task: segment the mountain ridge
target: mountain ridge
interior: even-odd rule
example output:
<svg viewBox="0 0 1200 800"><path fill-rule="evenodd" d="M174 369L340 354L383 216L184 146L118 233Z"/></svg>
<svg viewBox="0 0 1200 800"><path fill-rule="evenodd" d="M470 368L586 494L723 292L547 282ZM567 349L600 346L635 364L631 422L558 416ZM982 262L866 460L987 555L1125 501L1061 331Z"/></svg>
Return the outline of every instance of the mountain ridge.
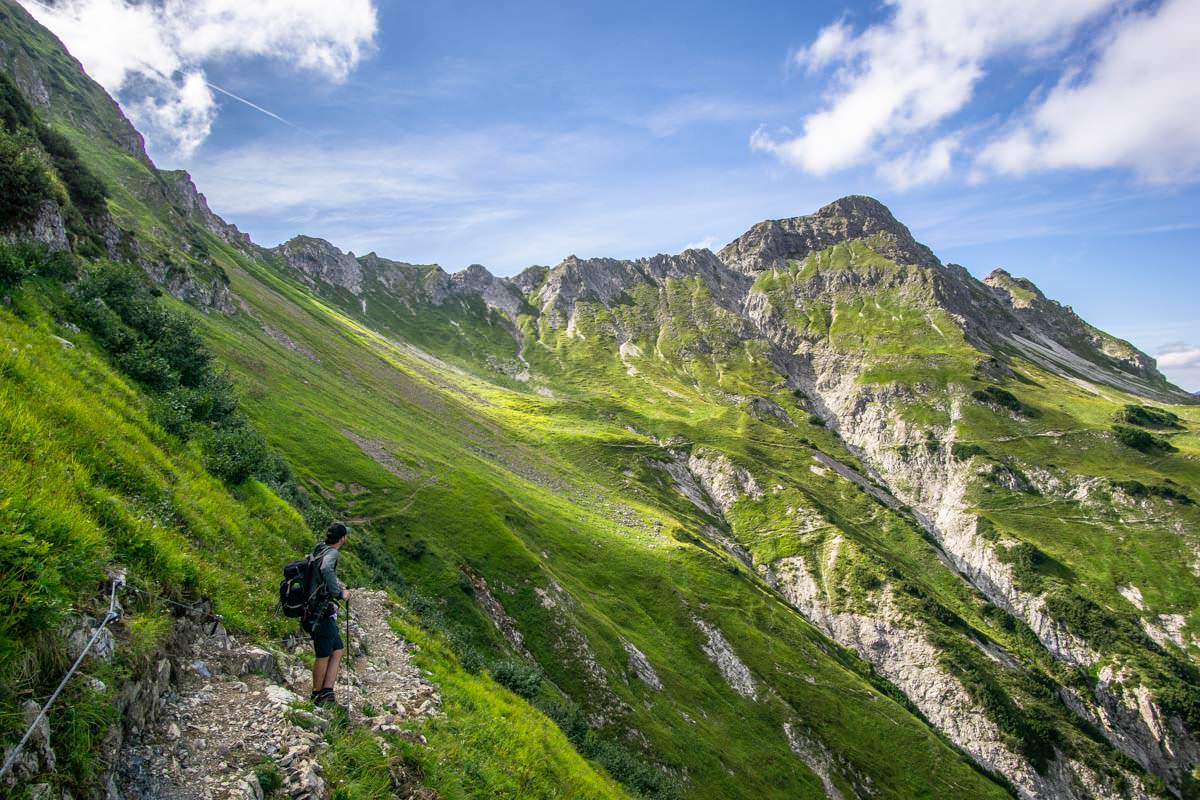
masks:
<svg viewBox="0 0 1200 800"><path fill-rule="evenodd" d="M252 243L211 211L186 173L159 171L118 148L121 126L102 148L71 126L87 116L89 132L104 120L51 95L95 93L83 73L44 78L50 118L107 186L106 211L131 245L80 258L77 276L3 284L14 300L0 310L6 402L20 409L21 425L0 429L0 488L19 493L42 463L20 427L54 440L112 438L77 450L109 483L82 494L163 526L181 552L216 547L232 591L201 570L195 579L236 624L271 647L276 626L245 610L270 600L242 588L270 576L278 552L250 534L254 508L271 507L274 541L301 542L310 534L269 487L251 480L220 489L189 446L161 427L167 396L151 385L154 350L108 354L57 300L107 270L104 254L140 267L173 297L161 302L188 315L238 388L243 408L320 506L354 523L357 541L346 562L366 582L396 591L414 616L448 643L435 661L501 677L532 698L527 714L559 729L589 763L646 798L1005 796L1063 799L1193 797L1200 777L1198 462L1200 416L1137 350L1096 330L1025 281L997 271L983 281L933 255L876 199L850 196L803 217L759 222L720 253L696 250L635 260L574 258L502 279L476 264L458 272L347 252L303 235L268 250ZM88 427L18 390L50 381L59 396L100 397L109 424ZM426 766L456 754L432 726L430 752L387 739ZM431 769L424 777L458 797L478 772ZM236 537L223 547L216 528L195 514L209 507L236 521ZM104 466L145 450L158 470ZM551 777L526 764L543 797L555 796ZM29 26L20 47L51 47ZM350 758L344 741L331 734L332 759ZM66 220L73 201L59 196L52 210ZM171 479L172 459L197 478ZM80 597L95 589L89 572L77 584ZM492 707L480 705L470 723L483 723ZM197 502L196 482L219 499ZM21 70L51 66L30 55Z"/></svg>
<svg viewBox="0 0 1200 800"><path fill-rule="evenodd" d="M429 264L427 296L439 305L452 284L461 292L481 296L485 293L515 321L517 298L498 300L506 292L527 295L537 289L536 305L544 315L569 323L577 299L611 304L641 280L659 284L671 278L701 277L724 308L745 307L753 278L841 242L869 240L875 251L895 262L930 269L934 277L930 287L935 302L966 320L966 332L988 350L1014 348L1035 360L1157 399L1188 402L1189 394L1169 383L1146 353L1087 324L1069 307L1047 298L1032 282L997 268L981 281L957 264L943 265L927 246L919 244L882 203L867 196L853 195L833 201L812 214L757 223L716 254L706 248L631 260L568 256L558 264L520 282L515 278L497 277L479 264L453 274ZM301 275L361 295L363 261L380 276L385 267L394 272L416 267L371 255L358 259L324 240L300 235L272 250ZM303 260L296 250L302 241L314 248Z"/></svg>

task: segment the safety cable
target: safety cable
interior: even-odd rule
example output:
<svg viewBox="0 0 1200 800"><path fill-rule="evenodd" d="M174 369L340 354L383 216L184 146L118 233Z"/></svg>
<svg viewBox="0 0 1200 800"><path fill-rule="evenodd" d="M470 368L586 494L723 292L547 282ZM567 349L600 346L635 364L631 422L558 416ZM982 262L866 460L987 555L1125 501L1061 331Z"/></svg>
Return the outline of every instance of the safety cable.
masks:
<svg viewBox="0 0 1200 800"><path fill-rule="evenodd" d="M123 572L112 579L108 612L84 648L28 728L18 743L10 752L0 769L0 780L11 770L23 748L37 727L45 717L48 710L58 697L69 680L73 676L87 654L99 639L100 635L109 624L121 618L123 612L117 600L118 591L126 585Z"/></svg>

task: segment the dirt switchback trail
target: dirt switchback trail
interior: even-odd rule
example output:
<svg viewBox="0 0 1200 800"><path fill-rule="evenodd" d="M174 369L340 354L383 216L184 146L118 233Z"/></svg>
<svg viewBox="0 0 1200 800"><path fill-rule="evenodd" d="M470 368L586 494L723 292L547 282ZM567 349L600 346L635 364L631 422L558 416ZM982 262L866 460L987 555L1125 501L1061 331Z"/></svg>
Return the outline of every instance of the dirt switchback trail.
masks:
<svg viewBox="0 0 1200 800"><path fill-rule="evenodd" d="M108 788L108 800L261 800L263 794L255 770L266 765L283 783L270 797L323 800L331 793L318 758L328 747L324 733L335 723L336 712L312 708L306 703L311 687L310 670L297 654L309 649L307 639L299 640L292 653L274 652L227 637L202 641L193 647L192 660L172 663L177 677L156 723L127 741L121 752L115 780ZM337 683L338 702L349 706L349 725L400 734L399 722L440 714L440 694L411 660L415 647L394 634L387 621L394 607L384 592L352 590L351 660ZM411 776L396 773L393 788L397 797L423 800L437 795L415 784ZM386 751L388 744L380 737L377 745ZM344 608L338 622L345 625Z"/></svg>

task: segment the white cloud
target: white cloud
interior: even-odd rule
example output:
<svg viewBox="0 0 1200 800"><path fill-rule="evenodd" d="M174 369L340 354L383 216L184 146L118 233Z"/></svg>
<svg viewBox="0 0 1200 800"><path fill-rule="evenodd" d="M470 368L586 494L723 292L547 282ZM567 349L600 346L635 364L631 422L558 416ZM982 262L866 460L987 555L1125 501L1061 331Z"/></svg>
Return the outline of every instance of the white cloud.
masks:
<svg viewBox="0 0 1200 800"><path fill-rule="evenodd" d="M794 55L794 61L811 71L820 69L837 59L845 59L856 42L852 37L852 29L842 20L824 27L812 44L797 51Z"/></svg>
<svg viewBox="0 0 1200 800"><path fill-rule="evenodd" d="M583 256L639 257L658 252L678 252L683 241L718 247L763 218L780 216L780 209L804 213L820 206L834 191L818 183L764 177L761 167L672 166L630 174L621 167L647 157L645 137L606 127L563 133L536 126L511 124L399 134L386 141L365 138L317 139L291 136L209 151L188 168L215 210L268 246L299 233L320 236L359 254L374 250L385 256L419 263L438 262L453 270L477 261L502 274L511 274L533 263L556 263L571 252Z"/></svg>
<svg viewBox="0 0 1200 800"><path fill-rule="evenodd" d="M937 140L923 151L915 150L904 153L878 167L876 172L898 189L905 189L916 185L933 182L946 176L951 172L953 155L960 145L959 139L953 135Z"/></svg>
<svg viewBox="0 0 1200 800"><path fill-rule="evenodd" d="M716 235L709 235L697 241L689 243L684 246L683 250L700 250L707 249L715 252L722 247Z"/></svg>
<svg viewBox="0 0 1200 800"><path fill-rule="evenodd" d="M912 183L898 172L907 163L928 175L940 172L952 149L946 139L922 155L912 153L914 142L968 105L990 59L1013 53L1044 55L1062 47L1082 24L1115 6L1116 0L910 0L888 0L893 14L886 20L854 34L842 20L824 28L813 43L796 54L796 63L810 70L835 67L831 80L833 87L823 107L805 117L799 132L757 130L751 139L751 147L818 176L868 163L895 160L895 164L880 171Z"/></svg>
<svg viewBox="0 0 1200 800"><path fill-rule="evenodd" d="M1019 174L1044 168L1129 168L1151 183L1172 183L1200 178L1200 46L1200 4L1192 0L1168 0L1154 13L1132 14L1118 22L1099 51L1095 64L1083 77L1062 80L1018 126L990 143L979 156L982 164L999 172Z"/></svg>
<svg viewBox="0 0 1200 800"><path fill-rule="evenodd" d="M1177 369L1200 368L1200 348L1183 348L1185 349L1172 350L1159 354L1156 358L1159 367L1163 369Z"/></svg>
<svg viewBox="0 0 1200 800"><path fill-rule="evenodd" d="M252 0L152 0L146 3L129 0L66 0L52 8L34 0L20 0L29 12L58 36L94 79L121 100L135 122L148 136L164 140L185 158L208 136L218 108L203 68L215 59L264 58L316 73L336 82L344 79L371 48L377 26L375 0Z"/></svg>
<svg viewBox="0 0 1200 800"><path fill-rule="evenodd" d="M1175 384L1187 390L1200 393L1200 348L1184 341L1170 341L1157 348L1156 362L1159 369Z"/></svg>
<svg viewBox="0 0 1200 800"><path fill-rule="evenodd" d="M655 136L662 137L671 136L692 125L760 119L765 115L773 113L773 109L761 103L751 103L738 99L723 97L687 96L675 100L653 111L637 121Z"/></svg>
<svg viewBox="0 0 1200 800"><path fill-rule="evenodd" d="M272 142L251 144L216 152L191 168L198 183L203 186L214 208L224 213L292 216L337 214L350 209L357 215L363 205L410 209L415 217L421 212L450 217L456 208L473 215L551 198L560 203L581 192L595 166L615 160L616 145L600 134L551 132L511 125L456 132L401 135L385 143L374 141L299 142L291 145Z"/></svg>

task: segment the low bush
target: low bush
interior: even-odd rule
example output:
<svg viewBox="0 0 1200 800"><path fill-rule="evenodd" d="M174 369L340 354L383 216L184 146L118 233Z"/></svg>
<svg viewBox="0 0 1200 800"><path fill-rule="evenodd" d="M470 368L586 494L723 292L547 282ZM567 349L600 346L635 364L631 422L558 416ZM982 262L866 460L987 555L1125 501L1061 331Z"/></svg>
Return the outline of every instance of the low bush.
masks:
<svg viewBox="0 0 1200 800"><path fill-rule="evenodd" d="M1115 414L1115 420L1119 423L1126 423L1143 427L1163 429L1182 429L1181 421L1179 416L1163 409L1147 406L1130 404L1125 406Z"/></svg>
<svg viewBox="0 0 1200 800"><path fill-rule="evenodd" d="M1001 546L996 547L997 557L1012 568L1014 580L1019 588L1025 591L1035 593L1041 590L1043 583L1042 567L1050 563L1049 557L1033 544L1025 541L1009 547Z"/></svg>
<svg viewBox="0 0 1200 800"><path fill-rule="evenodd" d="M538 704L538 708L558 725L568 739L582 755L598 763L615 779L641 797L650 800L673 800L681 795L681 786L677 779L616 742L603 738L591 729L584 713L578 704L566 697L557 697Z"/></svg>
<svg viewBox="0 0 1200 800"><path fill-rule="evenodd" d="M1013 412L1029 418L1040 416L1040 411L1024 403L1011 393L999 387L993 386L987 386L982 389L972 392L972 398L982 403L999 406Z"/></svg>
<svg viewBox="0 0 1200 800"><path fill-rule="evenodd" d="M56 171L66 187L72 202L81 210L90 215L94 215L106 211L106 200L108 193L104 185L84 164L74 147L65 136L44 124L37 124L35 128L37 139L50 157Z"/></svg>
<svg viewBox="0 0 1200 800"><path fill-rule="evenodd" d="M12 287L28 278L41 277L63 281L73 278L76 273L75 259L68 253L51 251L44 245L32 243L4 244L0 242L0 289Z"/></svg>
<svg viewBox="0 0 1200 800"><path fill-rule="evenodd" d="M1124 425L1113 425L1113 431L1118 441L1128 447L1150 455L1158 455L1178 451L1167 439L1141 429Z"/></svg>
<svg viewBox="0 0 1200 800"><path fill-rule="evenodd" d="M24 138L0 132L0 228L8 229L33 220L44 202L54 197L51 182L35 149Z"/></svg>
<svg viewBox="0 0 1200 800"><path fill-rule="evenodd" d="M24 96L6 73L0 71L0 122L7 133L15 133L23 129L29 129L34 125L35 117L33 109Z"/></svg>
<svg viewBox="0 0 1200 800"><path fill-rule="evenodd" d="M1113 487L1121 490L1132 497L1139 498L1157 497L1174 501L1186 505L1194 504L1192 498L1186 494L1167 484L1147 485L1135 480L1122 480L1113 482Z"/></svg>
<svg viewBox="0 0 1200 800"><path fill-rule="evenodd" d="M251 478L265 482L309 519L319 517L306 493L300 489L285 462L275 453L252 423L239 410L231 381L217 367L213 357L188 315L165 306L158 293L138 267L104 261L94 263L75 288L75 318L94 335L119 369L151 393L153 418L167 431L183 439L197 438L207 470L235 486Z"/></svg>
<svg viewBox="0 0 1200 800"><path fill-rule="evenodd" d="M972 443L954 442L951 447L951 453L954 458L961 461L966 461L975 456L988 457L987 451L980 446Z"/></svg>
<svg viewBox="0 0 1200 800"><path fill-rule="evenodd" d="M543 671L535 662L519 659L505 659L494 663L489 667L492 676L497 682L522 697L529 699L537 695L544 679Z"/></svg>

